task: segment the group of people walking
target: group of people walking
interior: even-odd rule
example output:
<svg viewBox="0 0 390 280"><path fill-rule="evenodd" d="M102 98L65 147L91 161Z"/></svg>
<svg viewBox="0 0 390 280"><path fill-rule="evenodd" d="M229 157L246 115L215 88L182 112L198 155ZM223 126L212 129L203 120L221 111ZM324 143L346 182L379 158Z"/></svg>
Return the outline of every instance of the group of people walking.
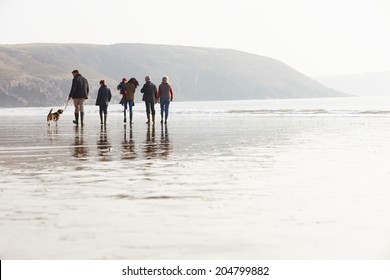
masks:
<svg viewBox="0 0 390 280"><path fill-rule="evenodd" d="M150 76L145 76L145 83L140 91L143 93L142 101L145 101L147 119L147 123L155 122L155 104L160 102L161 114L161 123L167 123L169 112L169 106L173 99L174 94L171 86L169 83L168 77L164 76L161 83L158 87L152 82ZM85 114L84 109L84 103L89 95L89 85L87 79L80 74L78 70L72 71L73 76L72 85L68 100L73 99L75 110L73 123L79 126L79 119L81 125L84 125L84 118ZM129 111L129 123L133 124L133 109L136 89L139 85L138 81L134 78L127 79L123 78L121 82L118 84L117 89L121 95L121 99L120 104L124 105L124 123L127 123L127 111ZM112 97L111 91L106 85L104 80L101 79L95 105L99 107L99 113L101 124L106 124L107 118L107 109Z"/></svg>

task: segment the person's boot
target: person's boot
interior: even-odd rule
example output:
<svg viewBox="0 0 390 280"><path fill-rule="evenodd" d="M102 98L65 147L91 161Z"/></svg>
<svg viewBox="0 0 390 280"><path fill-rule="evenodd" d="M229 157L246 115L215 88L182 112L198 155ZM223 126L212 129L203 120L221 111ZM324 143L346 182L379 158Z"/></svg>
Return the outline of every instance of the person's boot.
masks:
<svg viewBox="0 0 390 280"><path fill-rule="evenodd" d="M126 111L124 111L124 121L122 122L126 123L127 119L126 118Z"/></svg>
<svg viewBox="0 0 390 280"><path fill-rule="evenodd" d="M151 115L147 114L147 122L145 123L150 123L150 116Z"/></svg>
<svg viewBox="0 0 390 280"><path fill-rule="evenodd" d="M155 123L155 114L153 114L152 117L152 122Z"/></svg>
<svg viewBox="0 0 390 280"><path fill-rule="evenodd" d="M79 113L74 113L75 119L74 121L73 119L73 123L77 125L79 124Z"/></svg>
<svg viewBox="0 0 390 280"><path fill-rule="evenodd" d="M163 114L161 114L161 119L160 123L163 123Z"/></svg>
<svg viewBox="0 0 390 280"><path fill-rule="evenodd" d="M130 124L133 124L133 114L131 111L130 116Z"/></svg>
<svg viewBox="0 0 390 280"><path fill-rule="evenodd" d="M80 122L83 127L84 125L84 112L79 113L81 114Z"/></svg>
<svg viewBox="0 0 390 280"><path fill-rule="evenodd" d="M104 125L106 125L107 118L107 114L104 114Z"/></svg>
<svg viewBox="0 0 390 280"><path fill-rule="evenodd" d="M103 124L103 113L101 112L99 113L100 117L100 124Z"/></svg>

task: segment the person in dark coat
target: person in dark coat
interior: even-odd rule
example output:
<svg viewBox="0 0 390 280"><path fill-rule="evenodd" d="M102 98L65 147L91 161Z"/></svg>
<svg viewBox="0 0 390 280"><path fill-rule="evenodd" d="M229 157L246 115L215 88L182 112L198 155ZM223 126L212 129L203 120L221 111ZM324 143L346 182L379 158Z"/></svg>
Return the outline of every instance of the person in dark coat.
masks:
<svg viewBox="0 0 390 280"><path fill-rule="evenodd" d="M73 98L75 109L74 116L75 114L75 120L72 122L77 125L79 124L79 114L81 117L81 125L84 125L84 102L87 98L88 100L89 91L89 87L87 79L82 76L77 69L72 71L73 77L71 90L69 94L68 101Z"/></svg>
<svg viewBox="0 0 390 280"><path fill-rule="evenodd" d="M143 97L142 99L145 103L146 107L147 121L147 123L150 123L150 113L152 114L152 118L153 124L155 121L155 111L154 104L155 106L155 101L157 98L157 89L156 85L151 82L151 80L150 76L146 76L145 78L145 82L146 82L141 90L141 93L143 93Z"/></svg>
<svg viewBox="0 0 390 280"><path fill-rule="evenodd" d="M118 90L119 90L121 95L122 95L120 102L121 105L124 106L124 97L126 94L126 84L127 80L126 78L122 78L122 81L118 84L117 89Z"/></svg>
<svg viewBox="0 0 390 280"><path fill-rule="evenodd" d="M106 124L107 116L107 112L108 104L110 101L112 96L111 93L110 89L105 85L105 81L103 80L100 81L100 86L96 100L96 106L99 106L99 112L101 124ZM104 116L104 122L103 119L103 114Z"/></svg>

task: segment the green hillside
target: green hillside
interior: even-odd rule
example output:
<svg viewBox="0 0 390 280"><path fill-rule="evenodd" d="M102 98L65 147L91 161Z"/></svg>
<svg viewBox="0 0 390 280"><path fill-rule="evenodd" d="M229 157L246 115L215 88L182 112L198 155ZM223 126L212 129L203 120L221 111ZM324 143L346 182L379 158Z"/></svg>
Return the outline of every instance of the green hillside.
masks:
<svg viewBox="0 0 390 280"><path fill-rule="evenodd" d="M71 71L76 68L88 79L92 90L90 94L91 99L95 98L100 79L105 79L108 85L115 93L114 100L119 100L115 85L123 78L136 77L142 86L145 75L150 75L155 83L159 84L163 75L169 76L175 92L175 100L180 101L255 99L288 98L306 98L343 96L344 94L325 87L281 62L265 57L232 50L159 45L133 44L99 45L65 44L28 44L24 45L0 45L0 107L33 106L51 106L63 104L66 100L69 93L72 78ZM138 91L137 98L141 96Z"/></svg>

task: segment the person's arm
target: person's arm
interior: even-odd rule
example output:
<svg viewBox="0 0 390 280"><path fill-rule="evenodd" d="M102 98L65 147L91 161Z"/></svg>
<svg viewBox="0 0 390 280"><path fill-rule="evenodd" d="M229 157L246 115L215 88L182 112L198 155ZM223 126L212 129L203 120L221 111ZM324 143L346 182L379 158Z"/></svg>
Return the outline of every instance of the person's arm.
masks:
<svg viewBox="0 0 390 280"><path fill-rule="evenodd" d="M172 87L170 85L170 89L171 101L173 101L173 97L174 95Z"/></svg>
<svg viewBox="0 0 390 280"><path fill-rule="evenodd" d="M85 79L87 92L87 99L89 95L89 85L87 79Z"/></svg>
<svg viewBox="0 0 390 280"><path fill-rule="evenodd" d="M154 85L153 88L153 92L154 90L153 94L155 99L159 98L158 97L157 87Z"/></svg>
<svg viewBox="0 0 390 280"><path fill-rule="evenodd" d="M99 103L101 96L101 88L99 88L96 100L95 105L98 106L99 104Z"/></svg>
<svg viewBox="0 0 390 280"><path fill-rule="evenodd" d="M157 96L157 98L160 98L161 93L160 88L160 87L159 85Z"/></svg>
<svg viewBox="0 0 390 280"><path fill-rule="evenodd" d="M69 94L68 99L69 101L72 97L73 99L74 94L76 90L77 85L76 84L76 80L77 79L73 78L72 83L71 90Z"/></svg>
<svg viewBox="0 0 390 280"><path fill-rule="evenodd" d="M112 97L112 96L111 92L109 88L107 88L108 92L108 102L110 102Z"/></svg>

